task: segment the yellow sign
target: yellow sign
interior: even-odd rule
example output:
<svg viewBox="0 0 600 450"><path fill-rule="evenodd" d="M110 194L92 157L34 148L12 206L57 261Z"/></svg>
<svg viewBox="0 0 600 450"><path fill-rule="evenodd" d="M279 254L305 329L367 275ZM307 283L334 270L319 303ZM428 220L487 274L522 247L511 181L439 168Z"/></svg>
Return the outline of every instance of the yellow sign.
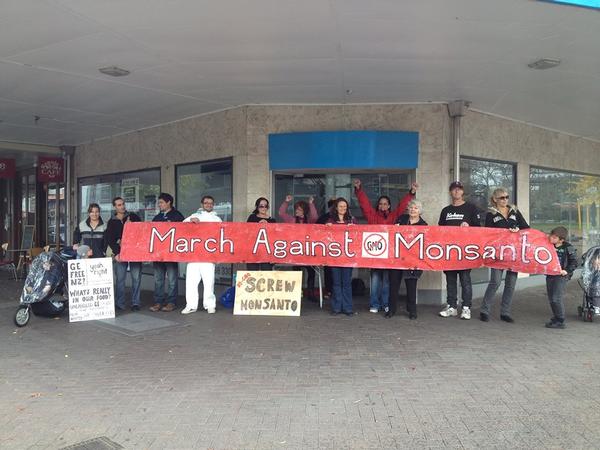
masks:
<svg viewBox="0 0 600 450"><path fill-rule="evenodd" d="M238 271L236 277L236 291L234 309L234 315L257 315L280 316L300 316L302 285L302 271Z"/></svg>

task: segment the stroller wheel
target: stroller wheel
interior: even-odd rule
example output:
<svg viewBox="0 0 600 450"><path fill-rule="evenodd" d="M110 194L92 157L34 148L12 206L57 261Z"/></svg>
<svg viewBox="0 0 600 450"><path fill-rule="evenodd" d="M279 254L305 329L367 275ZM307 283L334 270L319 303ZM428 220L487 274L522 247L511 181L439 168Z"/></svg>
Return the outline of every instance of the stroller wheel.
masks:
<svg viewBox="0 0 600 450"><path fill-rule="evenodd" d="M14 321L15 325L19 327L24 327L29 322L30 318L30 307L27 305L20 305L15 314Z"/></svg>
<svg viewBox="0 0 600 450"><path fill-rule="evenodd" d="M593 322L594 316L594 311L593 309L589 309L587 313L587 321L592 322Z"/></svg>

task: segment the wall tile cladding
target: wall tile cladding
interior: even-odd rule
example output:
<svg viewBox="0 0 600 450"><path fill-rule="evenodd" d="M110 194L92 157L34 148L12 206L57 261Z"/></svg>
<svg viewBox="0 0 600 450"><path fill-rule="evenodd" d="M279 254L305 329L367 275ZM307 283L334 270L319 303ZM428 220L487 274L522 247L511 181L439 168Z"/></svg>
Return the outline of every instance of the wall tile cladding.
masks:
<svg viewBox="0 0 600 450"><path fill-rule="evenodd" d="M449 128L450 124L445 105L437 104L410 104L392 105L382 104L380 105L269 105L248 107L248 145L249 165L252 158L258 158L266 161L268 157L268 134L289 132L349 130L383 130L416 131L420 133L418 179L421 183L420 197L428 206L427 220L437 222L437 212L445 203L447 199L446 192L451 158L449 154ZM270 186L265 185L269 180L264 178L264 173L248 170L248 187L256 193L256 186L264 185L264 192L270 192ZM249 205L253 202L253 198L248 197Z"/></svg>
<svg viewBox="0 0 600 450"><path fill-rule="evenodd" d="M420 138L418 180L421 184L419 196L426 206L425 218L433 224L437 219L437 213L447 202L447 184L453 176L450 169L452 163L450 121L444 104L358 104L354 105L250 105L200 116L86 144L77 149L75 168L77 177L141 169L148 167L163 167L164 189L174 190L174 174L170 173L173 165L230 156L234 156L234 194L236 199L234 213L235 220L242 220L252 208L255 198L260 195L270 196L271 180L268 170L268 134L299 131L364 130L399 130L419 132ZM522 163L583 172L600 173L600 143L594 142L475 111L468 111L462 122L461 149L463 155ZM98 154L103 162L98 164Z"/></svg>
<svg viewBox="0 0 600 450"><path fill-rule="evenodd" d="M150 167L159 167L245 154L245 108L235 108L133 132L83 145L77 148L75 163L76 176L79 177L134 170ZM97 163L100 155L101 164Z"/></svg>
<svg viewBox="0 0 600 450"><path fill-rule="evenodd" d="M572 171L600 174L600 143L515 121L475 111L468 111L462 122L461 147L462 154L477 157L500 160Z"/></svg>

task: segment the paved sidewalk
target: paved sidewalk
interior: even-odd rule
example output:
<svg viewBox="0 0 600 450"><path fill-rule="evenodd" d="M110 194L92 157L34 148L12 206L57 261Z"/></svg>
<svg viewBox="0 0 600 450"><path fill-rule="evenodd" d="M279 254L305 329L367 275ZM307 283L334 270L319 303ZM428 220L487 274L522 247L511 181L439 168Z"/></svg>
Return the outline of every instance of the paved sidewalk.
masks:
<svg viewBox="0 0 600 450"><path fill-rule="evenodd" d="M418 321L402 316L387 320L369 312L364 298L355 317L332 317L312 304L306 305L301 318L235 317L221 308L216 315L139 312L119 317L121 328L94 322L69 324L67 319L33 318L27 327L16 330L12 323L19 284L0 279L0 422L0 449L55 449L103 436L128 449L257 449L530 448L600 448L600 323L584 323L574 315L582 294L575 281L569 284L568 329L550 331L542 326L550 314L543 287L517 292L514 307L515 324L500 322L498 306L490 323L477 321L478 309L471 321L437 318L438 308L420 306ZM147 323L165 325L148 331L133 326Z"/></svg>

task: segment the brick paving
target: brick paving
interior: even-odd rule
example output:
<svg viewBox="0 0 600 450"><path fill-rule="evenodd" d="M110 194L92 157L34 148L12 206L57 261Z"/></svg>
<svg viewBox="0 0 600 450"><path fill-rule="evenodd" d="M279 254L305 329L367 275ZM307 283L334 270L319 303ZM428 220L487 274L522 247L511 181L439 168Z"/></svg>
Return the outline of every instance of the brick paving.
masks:
<svg viewBox="0 0 600 450"><path fill-rule="evenodd" d="M497 308L490 323L479 322L477 308L471 321L437 318L438 307L420 307L417 322L402 316L387 320L367 312L366 299L362 299L357 317L333 317L309 303L300 318L233 317L228 310L219 309L216 315L137 312L183 324L130 337L90 323L69 324L66 317L58 319L33 318L27 327L17 330L12 323L19 285L0 276L0 411L0 449L55 449L103 436L129 449L278 449L553 448L583 449L600 447L600 352L598 342L600 323L584 323L574 315L582 294L575 281L569 284L568 329L547 331L542 325L550 315L543 288L531 288L517 292L514 305L515 325L499 321ZM144 294L146 305L150 303L149 293Z"/></svg>

